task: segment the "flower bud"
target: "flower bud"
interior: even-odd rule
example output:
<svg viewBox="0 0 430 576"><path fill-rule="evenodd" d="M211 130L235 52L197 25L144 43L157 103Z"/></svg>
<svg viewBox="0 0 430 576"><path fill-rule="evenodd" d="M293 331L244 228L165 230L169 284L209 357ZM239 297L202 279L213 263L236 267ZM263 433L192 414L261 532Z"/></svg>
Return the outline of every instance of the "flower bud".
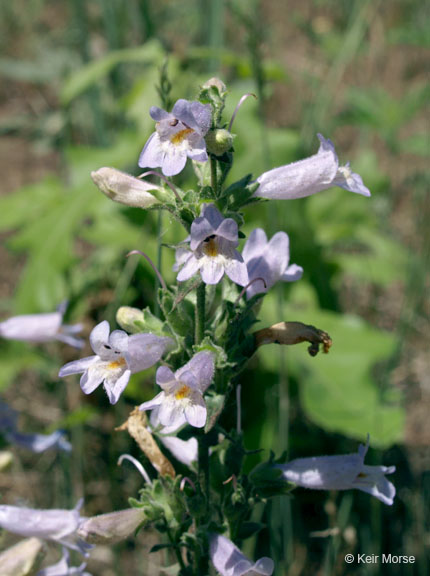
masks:
<svg viewBox="0 0 430 576"><path fill-rule="evenodd" d="M92 180L101 191L107 196L116 202L133 207L147 208L159 202L149 191L159 191L160 187L154 184L141 180L121 171L108 167L104 167L91 173Z"/></svg>
<svg viewBox="0 0 430 576"><path fill-rule="evenodd" d="M136 322L144 322L144 315L142 310L132 307L126 306L122 306L117 310L116 317L116 322L120 325L122 329L132 334L141 332L141 330L136 324Z"/></svg>
<svg viewBox="0 0 430 576"><path fill-rule="evenodd" d="M43 557L45 552L45 548L43 542L36 538L28 538L7 549L0 554L1 576L27 576L34 573Z"/></svg>
<svg viewBox="0 0 430 576"><path fill-rule="evenodd" d="M11 465L13 461L13 454L9 451L0 451L0 471L2 472L8 469Z"/></svg>
<svg viewBox="0 0 430 576"><path fill-rule="evenodd" d="M208 152L209 152L217 156L222 156L226 152L231 149L233 142L233 138L232 134L228 131L224 129L216 129L208 132L205 139Z"/></svg>
<svg viewBox="0 0 430 576"><path fill-rule="evenodd" d="M222 96L227 92L227 88L225 84L218 78L217 77L213 77L203 84L202 88L205 89L210 89L208 88L214 87L218 89L220 96Z"/></svg>
<svg viewBox="0 0 430 576"><path fill-rule="evenodd" d="M129 509L113 512L92 517L86 520L80 527L78 531L79 537L89 544L101 544L108 545L117 543L125 539L134 532L145 519L145 515L141 508L130 508Z"/></svg>

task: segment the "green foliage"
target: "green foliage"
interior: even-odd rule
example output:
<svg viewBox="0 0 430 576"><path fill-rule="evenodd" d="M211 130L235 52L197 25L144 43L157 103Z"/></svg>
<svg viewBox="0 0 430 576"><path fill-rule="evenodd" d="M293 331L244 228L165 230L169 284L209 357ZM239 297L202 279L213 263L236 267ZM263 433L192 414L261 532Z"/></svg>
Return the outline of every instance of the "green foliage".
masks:
<svg viewBox="0 0 430 576"><path fill-rule="evenodd" d="M308 295L303 284L293 290L284 311L286 317L293 320L299 317L301 321L323 327L331 336L333 345L328 355L319 356L318 361L310 359L301 345L288 350L288 360L291 373L298 381L302 408L310 419L319 426L331 432L337 432L349 437L364 440L369 432L372 444L385 448L403 440L405 412L401 404L401 398L393 396L393 390L386 389L384 380L376 377L376 367L391 358L397 348L396 338L390 334L374 328L357 316L335 313L319 309ZM266 368L276 373L279 361L277 350L266 346L258 351L260 360ZM262 311L262 318L268 323L273 322L276 311L276 302L269 294Z"/></svg>

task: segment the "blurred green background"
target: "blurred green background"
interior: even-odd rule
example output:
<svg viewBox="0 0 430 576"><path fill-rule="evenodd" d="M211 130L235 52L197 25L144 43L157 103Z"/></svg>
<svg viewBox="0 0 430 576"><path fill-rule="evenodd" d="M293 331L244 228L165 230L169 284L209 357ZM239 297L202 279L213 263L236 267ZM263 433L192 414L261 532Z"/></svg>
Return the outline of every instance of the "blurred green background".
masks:
<svg viewBox="0 0 430 576"><path fill-rule="evenodd" d="M428 268L430 203L429 199L428 12L420 0L190 0L182 2L163 0L18 0L0 3L0 154L1 172L0 209L0 316L53 311L65 297L70 301L67 321L84 321L86 334L103 318L113 323L119 305L154 306L155 276L146 264L123 257L130 249L142 249L160 262L164 278L173 282L172 253L158 244L182 241L184 234L170 219L112 203L96 190L89 172L109 165L138 175L138 154L153 128L148 107L161 104L157 85L171 83L170 99L195 98L199 86L211 76L219 76L229 87L226 122L242 94L253 91L259 100L247 99L234 122L236 161L228 182L314 154L318 148L317 131L334 141L342 164L349 160L373 194L369 200L337 188L304 200L267 203L246 211L245 234L260 225L271 234L284 229L290 236L291 260L305 269L302 281L272 290L260 310L261 326L284 320L301 320L328 331L334 343L329 356L309 357L304 345L290 349L263 347L242 379L246 447L266 451L250 459L249 468L271 450L294 457L353 452L369 432L372 446L366 463L396 465L397 498L392 509L361 493L324 493L296 490L291 498L276 499L255 508L253 518L266 524L258 539L243 543L249 556L271 555L277 566L275 575L429 575L430 518L430 397ZM152 396L154 371L136 374L118 406L110 407L102 389L86 398L75 381L57 381L58 367L77 356L75 351L59 344L38 347L3 341L0 345L0 388L3 399L22 412L22 429L45 431L62 427L69 431L74 447L72 456L30 455L14 448L14 466L0 477L1 499L6 503L24 502L35 507L70 507L84 494L86 515L123 508L141 485L135 470L115 466L118 456L125 451L140 456L129 438L112 429L124 421L132 405ZM97 547L87 568L95 576L159 574L166 560L162 553L148 554L158 537L147 530L136 539L110 549ZM345 565L346 553L415 555L415 565ZM190 166L178 179L184 189L194 185ZM10 535L1 534L1 548L15 541Z"/></svg>

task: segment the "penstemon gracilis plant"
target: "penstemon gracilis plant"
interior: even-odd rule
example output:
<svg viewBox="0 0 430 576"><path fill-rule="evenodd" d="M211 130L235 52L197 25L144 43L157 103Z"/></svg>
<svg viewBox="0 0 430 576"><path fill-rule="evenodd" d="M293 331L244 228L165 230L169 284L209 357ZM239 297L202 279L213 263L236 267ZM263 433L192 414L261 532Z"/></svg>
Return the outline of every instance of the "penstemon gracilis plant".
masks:
<svg viewBox="0 0 430 576"><path fill-rule="evenodd" d="M67 541L58 537L54 526L45 536L35 528L24 533L13 523L18 513L14 507L0 505L0 525L18 533L54 539L66 546L75 541L87 555L87 546L120 541L141 526L154 526L165 538L155 549L168 548L175 559L168 573L183 576L206 576L214 568L221 576L272 575L275 566L269 557L254 562L246 558L237 546L259 528L249 521L254 504L262 500L289 492L296 486L326 490L360 489L391 505L396 491L384 475L394 472L394 467L366 466L363 461L369 444L359 446L358 453L298 459L286 463L275 460L273 456L246 475L242 472L246 454L241 425L241 373L248 362L263 344L293 345L307 340L309 353L314 357L321 347L326 354L332 344L328 333L300 322L283 322L254 331L262 299L275 283L300 280L304 269L289 261L289 236L280 230L269 241L263 229L253 230L240 253L238 249L246 206L268 199L297 199L337 186L364 196L371 196L358 174L353 173L348 164L340 167L333 143L319 134L320 148L315 156L265 172L254 181L249 175L226 187L225 181L234 160L232 124L245 94L227 126L222 119L227 89L216 77L202 87L196 101L177 100L170 112L152 106L149 114L157 123L139 158L139 165L146 170L139 179L107 166L92 173L93 182L112 200L129 206L166 211L184 227L184 240L174 248L176 255L177 284L168 287L149 255L134 249L128 256L140 254L153 266L159 279L157 317L149 309L119 308L116 319L123 330L111 330L106 320L94 328L89 339L95 355L68 363L60 371L60 377L81 373L81 388L87 395L103 384L111 404L116 404L132 375L163 360L155 375L160 392L134 410L120 429L129 431L158 475L152 480L142 464L126 454L121 458L134 461L145 481L138 498L130 500L132 508L86 519L76 516ZM192 162L197 182L195 190L182 191L171 178L183 170L189 158ZM237 418L234 429L226 429L225 409L235 405ZM164 449L171 453L187 474L177 474ZM144 179L151 174L160 177L159 185ZM21 514L34 517L35 510L21 509Z"/></svg>

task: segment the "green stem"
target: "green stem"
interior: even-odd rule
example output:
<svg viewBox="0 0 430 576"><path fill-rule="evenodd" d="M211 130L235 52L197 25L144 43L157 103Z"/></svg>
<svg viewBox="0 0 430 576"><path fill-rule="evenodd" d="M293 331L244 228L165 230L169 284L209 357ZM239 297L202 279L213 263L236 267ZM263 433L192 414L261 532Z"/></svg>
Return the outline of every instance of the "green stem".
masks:
<svg viewBox="0 0 430 576"><path fill-rule="evenodd" d="M176 546L174 548L175 555L182 570L185 570L185 564L182 557L180 549ZM166 521L166 530L169 541L172 544L176 544L175 540L172 535L171 531L168 527Z"/></svg>
<svg viewBox="0 0 430 576"><path fill-rule="evenodd" d="M198 485L205 502L203 514L199 514L196 518L196 529L203 525L208 524L210 516L210 470L209 449L207 439L207 435L202 431L198 438ZM207 548L204 552L197 551L196 556L196 576L202 576L208 574L209 552Z"/></svg>
<svg viewBox="0 0 430 576"><path fill-rule="evenodd" d="M218 193L217 172L217 162L214 156L210 156L211 179L211 185L215 199L216 198L218 197Z"/></svg>
<svg viewBox="0 0 430 576"><path fill-rule="evenodd" d="M196 295L197 299L196 304L195 327L195 343L196 345L200 344L204 337L205 325L205 284L201 283L197 288Z"/></svg>
<svg viewBox="0 0 430 576"><path fill-rule="evenodd" d="M162 219L162 212L161 209L158 213L157 228L157 268L161 273L162 263L162 244L161 240L162 236L162 228L163 224ZM157 296L155 299L155 314L158 318L160 311L159 303ZM157 295L159 289L160 283L156 276L155 287L155 291Z"/></svg>

